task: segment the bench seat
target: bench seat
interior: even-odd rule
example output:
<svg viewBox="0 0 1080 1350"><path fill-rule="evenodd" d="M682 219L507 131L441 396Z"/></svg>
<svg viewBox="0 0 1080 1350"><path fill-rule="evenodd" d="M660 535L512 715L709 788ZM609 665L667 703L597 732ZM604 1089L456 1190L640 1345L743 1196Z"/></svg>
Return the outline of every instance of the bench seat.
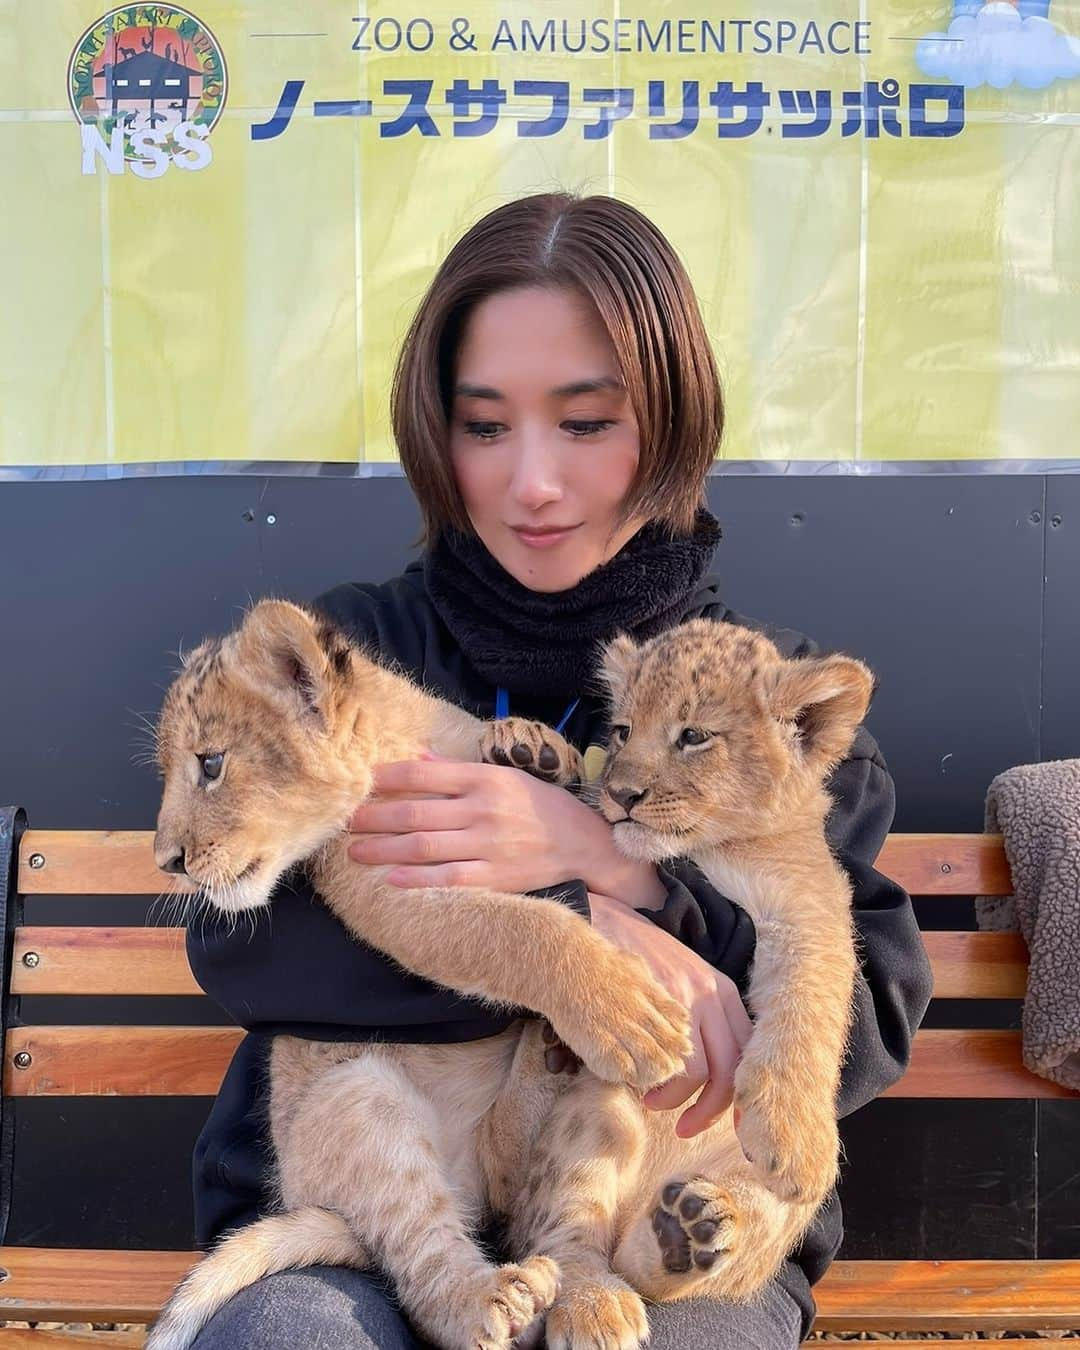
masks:
<svg viewBox="0 0 1080 1350"><path fill-rule="evenodd" d="M820 1308L815 1330L854 1331L1050 1330L1075 1328L1080 1313L1075 1262L1063 1261L841 1261L836 1262L814 1291ZM0 1286L0 1315L8 1320L149 1322L197 1255L191 1252L67 1250L30 1248L1 1248L0 1266L9 1273Z"/></svg>

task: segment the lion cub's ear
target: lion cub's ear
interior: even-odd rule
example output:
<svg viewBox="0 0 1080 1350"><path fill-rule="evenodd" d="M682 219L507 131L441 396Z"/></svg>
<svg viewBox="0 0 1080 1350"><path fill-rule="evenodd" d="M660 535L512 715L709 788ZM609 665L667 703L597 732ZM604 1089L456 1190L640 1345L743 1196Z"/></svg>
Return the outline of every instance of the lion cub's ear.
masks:
<svg viewBox="0 0 1080 1350"><path fill-rule="evenodd" d="M321 719L325 717L330 686L330 664L328 656L318 638L314 621L306 611L288 601L262 600L249 612L236 636L235 656L238 672L259 694L272 696L291 712Z"/></svg>
<svg viewBox="0 0 1080 1350"><path fill-rule="evenodd" d="M625 693L630 675L636 664L638 648L632 638L625 634L620 634L607 643L601 652L597 670L598 677L609 688L613 705L617 706Z"/></svg>
<svg viewBox="0 0 1080 1350"><path fill-rule="evenodd" d="M808 766L822 775L841 759L850 747L856 730L866 714L874 688L874 677L867 667L852 657L833 655L784 661L767 672L765 676L767 704L776 718L795 727Z"/></svg>

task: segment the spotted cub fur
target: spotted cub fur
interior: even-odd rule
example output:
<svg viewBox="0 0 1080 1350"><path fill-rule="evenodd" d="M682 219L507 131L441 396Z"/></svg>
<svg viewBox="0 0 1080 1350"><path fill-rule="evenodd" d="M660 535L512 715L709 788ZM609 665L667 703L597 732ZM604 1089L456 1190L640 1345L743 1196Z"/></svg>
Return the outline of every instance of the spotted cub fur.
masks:
<svg viewBox="0 0 1080 1350"><path fill-rule="evenodd" d="M555 733L528 723L492 728L379 664L324 621L286 602L263 601L250 612L237 632L196 649L167 693L159 725L158 752L165 783L154 847L159 866L192 882L215 907L234 915L266 904L280 876L305 859L319 893L348 930L414 972L459 992L542 1014L600 1080L648 1087L679 1071L689 1050L687 1015L650 976L643 962L618 951L565 905L476 887L402 890L385 882L388 867L362 867L348 860L345 828L354 808L370 796L376 763L416 757L424 748L460 760L500 759L565 783L581 776L581 758ZM494 1137L479 1128L507 1080L520 1038L520 1023L501 1035L463 1045L423 1046L311 1042L283 1035L275 1040L270 1062L270 1122L281 1211L230 1236L183 1281L150 1335L146 1350L183 1350L226 1299L257 1279L284 1269L315 1264L383 1267L393 1279L403 1308L426 1337L445 1350L506 1350L550 1305L556 1292L557 1265L542 1253L498 1266L473 1240L497 1163L485 1149Z"/></svg>
<svg viewBox="0 0 1080 1350"><path fill-rule="evenodd" d="M612 734L596 800L622 851L638 861L690 857L718 889L750 913L757 933L748 996L754 1026L735 1075L733 1108L692 1140L675 1137L679 1111L647 1111L638 1093L583 1072L572 1078L545 1073L540 1028L528 1028L519 1047L506 1112L490 1117L486 1128L501 1131L497 1152L529 1159L507 1173L525 1179L499 1197L508 1215L515 1249L548 1255L560 1264L563 1288L546 1320L551 1350L632 1350L647 1332L641 1296L662 1302L701 1294L727 1300L748 1300L773 1276L808 1225L837 1176L838 1144L835 1104L857 970L847 877L830 852L823 829L831 803L823 782L848 749L870 701L873 679L865 665L842 656L786 660L763 634L734 626L697 619L638 646L624 635L607 647L602 668L611 696ZM515 1099L528 1105L515 1116Z"/></svg>

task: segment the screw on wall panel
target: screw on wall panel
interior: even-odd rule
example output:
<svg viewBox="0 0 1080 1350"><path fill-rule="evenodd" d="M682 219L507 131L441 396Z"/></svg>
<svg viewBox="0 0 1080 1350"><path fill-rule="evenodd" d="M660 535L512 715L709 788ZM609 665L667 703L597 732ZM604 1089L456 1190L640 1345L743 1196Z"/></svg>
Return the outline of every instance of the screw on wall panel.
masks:
<svg viewBox="0 0 1080 1350"><path fill-rule="evenodd" d="M1056 514L1051 517L1051 524L1052 528L1059 528L1062 523L1062 515Z"/></svg>
<svg viewBox="0 0 1080 1350"><path fill-rule="evenodd" d="M943 874L950 874L952 870L951 864L946 863L941 863L940 869Z"/></svg>
<svg viewBox="0 0 1080 1350"><path fill-rule="evenodd" d="M1031 512L1029 517L1030 523L1037 524L1041 522L1042 518L1041 512L1036 510Z"/></svg>
<svg viewBox="0 0 1080 1350"><path fill-rule="evenodd" d="M951 506L947 508L946 515L949 516L953 516L955 513L955 506Z"/></svg>
<svg viewBox="0 0 1080 1350"><path fill-rule="evenodd" d="M36 968L40 963L40 958L39 954L33 951L27 951L22 958L22 963L29 968Z"/></svg>
<svg viewBox="0 0 1080 1350"><path fill-rule="evenodd" d="M272 514L268 514L266 517L266 523L271 526L275 525L277 520L276 515Z"/></svg>
<svg viewBox="0 0 1080 1350"><path fill-rule="evenodd" d="M24 1070L30 1067L32 1063L32 1057L29 1052L21 1051L14 1056L14 1064L17 1069Z"/></svg>
<svg viewBox="0 0 1080 1350"><path fill-rule="evenodd" d="M805 521L805 515L801 512L796 512L791 516L790 523L794 526L801 526Z"/></svg>
<svg viewBox="0 0 1080 1350"><path fill-rule="evenodd" d="M242 512L242 520L248 523L253 522L255 518L255 510L247 509Z"/></svg>
<svg viewBox="0 0 1080 1350"><path fill-rule="evenodd" d="M34 870L39 870L45 866L46 860L44 856L40 853L33 853L29 859L29 867Z"/></svg>

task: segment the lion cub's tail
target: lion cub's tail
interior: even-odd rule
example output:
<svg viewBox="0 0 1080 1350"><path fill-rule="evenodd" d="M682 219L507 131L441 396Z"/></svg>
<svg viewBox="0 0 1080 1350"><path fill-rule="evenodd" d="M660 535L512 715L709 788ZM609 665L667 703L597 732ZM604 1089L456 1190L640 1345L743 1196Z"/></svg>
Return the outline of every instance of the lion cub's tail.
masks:
<svg viewBox="0 0 1080 1350"><path fill-rule="evenodd" d="M233 1296L261 1278L293 1268L323 1265L363 1268L368 1262L367 1253L341 1216L323 1208L307 1207L281 1215L264 1218L227 1236L218 1247L190 1272L164 1307L145 1344L145 1350L186 1350L211 1317Z"/></svg>

